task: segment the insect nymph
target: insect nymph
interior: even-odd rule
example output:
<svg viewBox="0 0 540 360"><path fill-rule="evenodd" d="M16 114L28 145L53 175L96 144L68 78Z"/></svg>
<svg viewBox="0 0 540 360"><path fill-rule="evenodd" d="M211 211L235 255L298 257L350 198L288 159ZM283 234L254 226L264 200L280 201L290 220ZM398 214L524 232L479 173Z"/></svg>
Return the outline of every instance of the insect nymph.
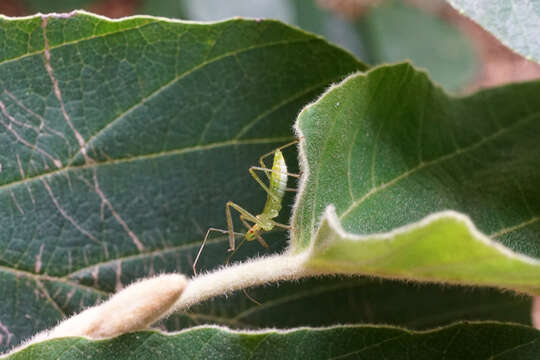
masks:
<svg viewBox="0 0 540 360"><path fill-rule="evenodd" d="M288 172L284 157L281 150L297 143L299 141L295 140L276 149L260 157L259 162L261 166L253 166L249 168L249 172L255 180L267 193L267 200L262 212L258 215L254 215L239 205L231 201L227 202L225 207L227 224L228 230L213 228L209 228L205 236L194 262L193 267L194 274L196 274L196 265L210 233L213 232L220 232L224 234L228 234L229 242L229 252L235 252L235 236L242 236L247 241L257 240L263 247L268 248L268 245L261 236L261 233L270 231L275 227L290 229L289 225L279 223L273 220L278 216L281 209L284 195L286 191L297 191L294 189L287 188L287 181L289 176L299 178L299 174L292 174ZM235 210L240 214L239 218L248 231L241 233L234 232L233 221L231 212L231 208ZM274 155L272 168L268 168L264 162L264 158ZM260 171L264 172L269 182L268 186L257 174L256 171Z"/></svg>

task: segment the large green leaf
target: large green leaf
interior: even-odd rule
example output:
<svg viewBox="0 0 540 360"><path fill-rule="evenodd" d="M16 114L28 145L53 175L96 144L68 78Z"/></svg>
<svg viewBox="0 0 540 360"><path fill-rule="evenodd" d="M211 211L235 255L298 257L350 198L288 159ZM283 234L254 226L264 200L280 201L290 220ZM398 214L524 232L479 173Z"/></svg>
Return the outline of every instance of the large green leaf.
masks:
<svg viewBox="0 0 540 360"><path fill-rule="evenodd" d="M246 21L238 19L214 24L184 23L146 17L112 21L85 13L0 20L0 230L0 282L1 286L0 317L1 350L8 348L64 317L95 303L134 279L162 272L189 273L204 232L210 226L225 227L224 203L232 199L254 212L261 208L265 195L246 172L260 155L292 138L291 125L299 110L332 83L365 66L347 53L313 36L274 21ZM211 241L203 254L200 269L223 264L226 257L226 240L222 237ZM285 232L268 239L276 250L284 246ZM253 255L259 248L247 247Z"/></svg>
<svg viewBox="0 0 540 360"><path fill-rule="evenodd" d="M107 359L206 359L410 359L489 359L536 360L540 355L540 331L527 327L494 323L463 323L427 332L412 332L396 328L364 326L365 327L343 326L320 329L306 328L283 332L272 330L251 333L233 332L223 328L207 327L196 328L168 336L157 332L133 333L109 340L93 341L77 338L58 339L32 345L24 350L5 358L11 360L40 359L80 359L83 354L86 358Z"/></svg>
<svg viewBox="0 0 540 360"><path fill-rule="evenodd" d="M478 23L493 34L507 46L513 50L529 59L540 62L540 29L538 25L540 21L540 0L504 1L476 0L474 1L462 0L446 0L462 13Z"/></svg>
<svg viewBox="0 0 540 360"><path fill-rule="evenodd" d="M325 273L341 272L434 281L497 286L533 293L540 292L540 221L540 171L537 165L540 152L540 104L537 100L540 82L532 82L487 90L464 98L452 98L433 85L426 75L407 64L378 67L367 74L354 75L331 89L315 103L307 107L299 116L297 126L303 139L301 143L304 179L293 220L293 250L298 252L308 248L312 252L307 267ZM472 223L465 216L444 210L455 210L470 216Z"/></svg>
<svg viewBox="0 0 540 360"><path fill-rule="evenodd" d="M285 282L268 286L247 289L248 294L262 303L260 306L250 301L241 291L226 297L218 297L192 307L188 310L174 314L165 321L166 329L180 329L209 322L235 328L261 328L268 327L287 328L303 326L329 326L337 324L389 324L414 329L427 329L449 324L458 320L492 320L518 322L530 325L531 302L529 298L510 294L487 288L471 288L422 284L416 284L368 278L324 279L311 278L293 282Z"/></svg>

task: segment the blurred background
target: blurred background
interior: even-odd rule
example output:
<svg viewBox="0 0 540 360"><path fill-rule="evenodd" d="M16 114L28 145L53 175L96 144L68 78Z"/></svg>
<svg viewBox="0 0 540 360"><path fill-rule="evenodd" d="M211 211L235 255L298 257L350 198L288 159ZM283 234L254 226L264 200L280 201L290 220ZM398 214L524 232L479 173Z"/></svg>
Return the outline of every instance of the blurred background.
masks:
<svg viewBox="0 0 540 360"><path fill-rule="evenodd" d="M510 51L491 35L456 11L443 0L231 0L227 1L217 0L0 0L0 13L9 16L23 16L36 13L67 12L76 9L83 9L112 18L136 15L153 15L193 21L214 21L237 16L251 18L273 18L323 36L330 41L347 49L365 62L372 65L409 59L415 66L426 69L434 80L448 90L455 93L470 92L479 88L511 82L531 79L540 77L540 66Z"/></svg>

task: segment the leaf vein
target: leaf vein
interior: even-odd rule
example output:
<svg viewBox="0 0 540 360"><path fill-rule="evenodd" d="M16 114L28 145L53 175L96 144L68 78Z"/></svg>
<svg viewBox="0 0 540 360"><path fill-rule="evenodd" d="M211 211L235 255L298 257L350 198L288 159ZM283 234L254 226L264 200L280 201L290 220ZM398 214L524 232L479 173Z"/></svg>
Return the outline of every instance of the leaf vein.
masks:
<svg viewBox="0 0 540 360"><path fill-rule="evenodd" d="M320 88L341 78L342 77L340 74L339 78L327 79L312 86L308 87L277 103L257 116L252 120L247 123L237 134L233 139L238 139L248 131L262 119L265 117L278 110L282 107Z"/></svg>
<svg viewBox="0 0 540 360"><path fill-rule="evenodd" d="M344 354L327 359L329 360L333 360L342 359L350 356L359 354L372 348L375 348L380 346L388 342L394 341L406 336L410 334L404 333L406 334L401 334L384 340L376 343L371 344L362 348L362 349L357 350Z"/></svg>
<svg viewBox="0 0 540 360"><path fill-rule="evenodd" d="M250 357L247 359L253 359L255 355L257 350L261 345L265 343L268 338L272 335L274 334L270 333L267 333L269 334L265 334L257 344L251 351Z"/></svg>
<svg viewBox="0 0 540 360"><path fill-rule="evenodd" d="M389 181L371 189L359 199L353 202L339 217L340 221L347 216L356 208L373 195L385 189L394 185L404 179L421 170L441 163L468 152L476 149L486 144L511 131L515 128L536 119L540 113L534 113L518 121L517 121L510 126L496 131L490 135L481 139L477 142L462 148L458 148L453 152L430 161L421 162L416 166Z"/></svg>
<svg viewBox="0 0 540 360"><path fill-rule="evenodd" d="M67 46L72 45L91 40L105 37L131 31L134 30L138 30L148 25L151 25L158 22L157 20L129 28L120 30L86 37L71 41L69 41L50 47L49 50L58 49ZM1 61L0 62L0 66L11 62L20 60L24 58L36 55L40 55L44 53L47 49L45 47L41 50L39 50L15 57Z"/></svg>
<svg viewBox="0 0 540 360"><path fill-rule="evenodd" d="M489 237L494 238L496 238L507 234L514 231L521 229L525 227L533 224L539 221L540 221L540 216L535 216L528 220L512 226L504 228L500 230L489 235Z"/></svg>
<svg viewBox="0 0 540 360"><path fill-rule="evenodd" d="M67 314L63 311L58 303L52 298L47 290L39 280L40 279L34 279L36 286L43 294L47 300L63 317L67 317Z"/></svg>
<svg viewBox="0 0 540 360"><path fill-rule="evenodd" d="M531 345L540 341L540 337L538 337L528 342L514 346L510 348L500 352L492 355L490 359L495 359L498 357L507 353L523 347Z"/></svg>
<svg viewBox="0 0 540 360"><path fill-rule="evenodd" d="M193 73L209 65L229 57L233 57L239 54L253 50L266 48L274 46L284 45L288 45L296 43L306 43L320 40L316 39L310 39L304 39L292 41L279 41L271 42L259 45L250 46L242 49L225 53L210 60L205 61L178 75L146 96L113 119L88 139L84 147L78 150L67 162L69 166L77 157L81 153L87 150L90 145L112 126L113 126L129 114L134 111L147 102L180 80Z"/></svg>
<svg viewBox="0 0 540 360"><path fill-rule="evenodd" d="M161 152L147 154L98 162L92 164L74 165L70 165L60 169L33 176L28 176L23 179L0 185L0 191L9 189L15 186L24 184L47 177L58 175L72 171L81 169L85 169L127 162L144 160L174 155L180 155L197 151L201 151L210 150L222 147L241 145L264 144L282 142L292 140L292 137L277 137L273 138L263 138L240 140L234 140L212 143L204 145L188 147Z"/></svg>

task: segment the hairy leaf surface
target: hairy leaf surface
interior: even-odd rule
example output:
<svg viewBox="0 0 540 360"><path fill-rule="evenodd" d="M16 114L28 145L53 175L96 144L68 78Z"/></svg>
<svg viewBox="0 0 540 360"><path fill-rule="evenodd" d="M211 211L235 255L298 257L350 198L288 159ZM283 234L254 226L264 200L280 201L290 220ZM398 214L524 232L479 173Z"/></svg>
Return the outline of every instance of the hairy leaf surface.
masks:
<svg viewBox="0 0 540 360"><path fill-rule="evenodd" d="M301 251L308 248L313 252L309 266L323 272L355 273L433 281L498 286L533 293L540 291L540 198L538 160L540 152L540 104L536 99L540 86L539 81L486 90L464 98L451 97L432 84L426 75L407 64L377 67L366 74L353 75L329 91L300 114L297 125L302 140L300 153L306 179L302 186L293 220L293 251Z"/></svg>
<svg viewBox="0 0 540 360"><path fill-rule="evenodd" d="M36 344L5 359L11 360L44 359L79 360L82 354L89 357L99 359L176 359L180 357L194 359L345 359L353 358L370 359L489 359L536 360L540 354L540 332L532 328L494 323L464 323L426 332L413 332L391 327L356 326L344 326L321 329L306 328L283 332L268 330L253 333L235 332L223 328L207 327L195 328L169 336L154 332L133 333L109 340L92 342L84 339L70 338L58 339Z"/></svg>

